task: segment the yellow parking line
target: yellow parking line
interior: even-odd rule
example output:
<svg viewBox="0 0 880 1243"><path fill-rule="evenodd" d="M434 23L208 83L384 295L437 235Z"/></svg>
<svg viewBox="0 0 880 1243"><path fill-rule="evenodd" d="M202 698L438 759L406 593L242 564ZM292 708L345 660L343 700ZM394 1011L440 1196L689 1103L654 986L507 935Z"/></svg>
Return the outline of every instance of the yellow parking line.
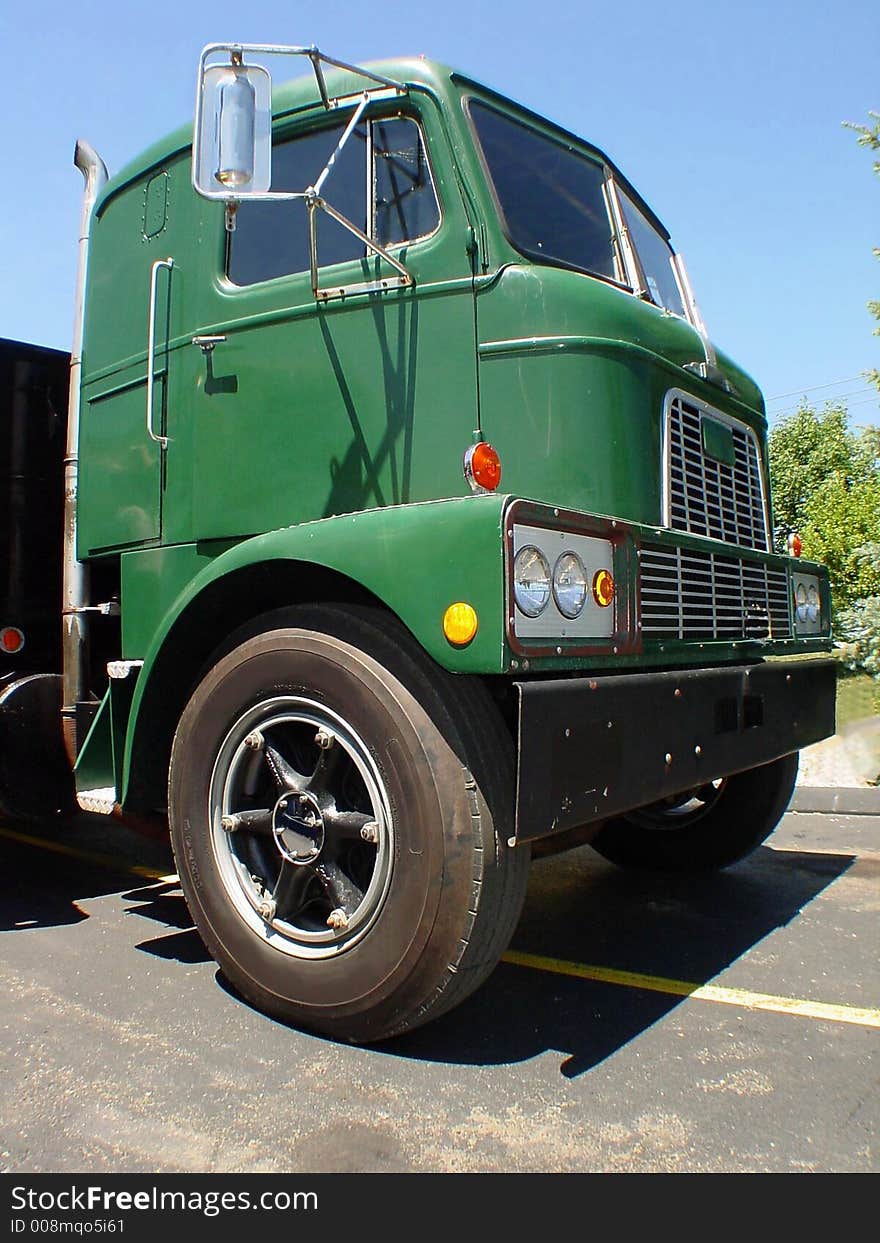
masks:
<svg viewBox="0 0 880 1243"><path fill-rule="evenodd" d="M880 1010L818 1002L679 980L595 965L572 962L510 950L502 956L502 962L555 974L642 990L736 1006L743 1009L770 1011L835 1022L880 1028ZM0 836L16 842L78 859L119 872L125 872L160 883L177 884L180 880L176 874L166 874L151 868L118 860L108 856L22 833L5 827L0 827Z"/></svg>
<svg viewBox="0 0 880 1243"><path fill-rule="evenodd" d="M581 979L731 1005L746 1009L770 1011L841 1023L880 1028L880 1010L825 1003L678 980L594 965L577 963L509 950L501 959L506 963Z"/></svg>
<svg viewBox="0 0 880 1243"><path fill-rule="evenodd" d="M154 869L122 861L109 856L72 847L62 842L48 840L26 834L0 826L0 836L27 845L95 864L119 872L127 872L143 878L165 883L176 883L179 879L176 874L166 874Z"/></svg>

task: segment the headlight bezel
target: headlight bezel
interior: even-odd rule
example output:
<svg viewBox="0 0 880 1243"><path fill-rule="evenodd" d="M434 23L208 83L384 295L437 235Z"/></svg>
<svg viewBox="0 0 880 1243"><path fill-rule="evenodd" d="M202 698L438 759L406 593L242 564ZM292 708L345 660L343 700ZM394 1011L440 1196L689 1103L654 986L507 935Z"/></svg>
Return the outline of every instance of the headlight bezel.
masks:
<svg viewBox="0 0 880 1243"><path fill-rule="evenodd" d="M625 591L612 608L598 606L589 587L597 569L606 569L617 581L623 572L624 558L628 561L631 538L622 524L569 511L549 511L535 502L516 500L510 503L505 515L508 604L507 639L515 655L532 656L615 654L636 649L638 642ZM517 555L528 545L536 546L551 568L551 599L538 617L528 617L517 605L514 580ZM581 604L576 616L568 618L560 608L555 594L559 594L566 605L566 593L556 574L557 565L567 552L576 554L582 564L586 590L582 605L580 597L584 587L580 585L573 603ZM575 569L573 563L562 560L559 571ZM557 581L556 593L552 591L555 577Z"/></svg>
<svg viewBox="0 0 880 1243"><path fill-rule="evenodd" d="M827 634L828 626L820 575L804 570L798 562L790 567L792 623L792 630L794 638L821 637Z"/></svg>

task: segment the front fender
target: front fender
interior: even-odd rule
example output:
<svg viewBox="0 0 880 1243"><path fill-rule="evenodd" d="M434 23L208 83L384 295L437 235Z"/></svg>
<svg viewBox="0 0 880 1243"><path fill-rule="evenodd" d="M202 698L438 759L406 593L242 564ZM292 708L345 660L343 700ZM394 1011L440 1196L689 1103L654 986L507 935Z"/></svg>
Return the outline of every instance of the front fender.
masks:
<svg viewBox="0 0 880 1243"><path fill-rule="evenodd" d="M489 495L385 508L325 519L275 531L242 541L207 562L191 561L198 569L161 613L146 644L127 725L122 771L124 788L127 792L136 736L151 723L144 719L144 700L161 655L179 627L201 609L215 611L226 579L232 592L243 571L276 563L296 564L303 579L296 601L309 600L309 571L332 571L371 593L403 622L420 644L439 664L456 673L501 673L505 667L504 588L502 520L506 497ZM457 601L468 601L478 613L478 631L469 646L455 649L443 636L442 617L448 605ZM126 656L137 659L141 652L131 651Z"/></svg>

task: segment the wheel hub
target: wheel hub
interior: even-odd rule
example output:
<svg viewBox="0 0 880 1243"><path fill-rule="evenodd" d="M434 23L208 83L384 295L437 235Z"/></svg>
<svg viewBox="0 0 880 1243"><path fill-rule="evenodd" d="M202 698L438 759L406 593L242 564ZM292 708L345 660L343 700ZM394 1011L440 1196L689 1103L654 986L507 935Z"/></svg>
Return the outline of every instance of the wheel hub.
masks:
<svg viewBox="0 0 880 1243"><path fill-rule="evenodd" d="M273 838L278 849L284 859L296 865L311 865L317 860L324 846L325 836L324 819L317 799L309 791L284 793L278 800L273 811L272 826Z"/></svg>

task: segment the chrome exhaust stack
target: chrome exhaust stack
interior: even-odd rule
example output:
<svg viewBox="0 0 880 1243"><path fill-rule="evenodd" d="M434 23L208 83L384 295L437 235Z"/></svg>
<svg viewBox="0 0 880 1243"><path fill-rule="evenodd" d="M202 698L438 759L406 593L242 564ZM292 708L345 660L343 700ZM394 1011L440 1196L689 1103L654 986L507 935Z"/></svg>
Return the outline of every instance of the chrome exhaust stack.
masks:
<svg viewBox="0 0 880 1243"><path fill-rule="evenodd" d="M79 235L73 338L71 355L67 435L64 469L65 502L64 507L62 603L62 724L65 747L71 766L75 761L78 749L77 728L77 704L87 697L87 633L86 612L89 587L87 566L77 560L77 531L76 508L78 471L80 400L85 294L91 214L97 198L108 179L107 167L91 146L83 140L77 140L73 163L82 172L85 183L83 194Z"/></svg>

